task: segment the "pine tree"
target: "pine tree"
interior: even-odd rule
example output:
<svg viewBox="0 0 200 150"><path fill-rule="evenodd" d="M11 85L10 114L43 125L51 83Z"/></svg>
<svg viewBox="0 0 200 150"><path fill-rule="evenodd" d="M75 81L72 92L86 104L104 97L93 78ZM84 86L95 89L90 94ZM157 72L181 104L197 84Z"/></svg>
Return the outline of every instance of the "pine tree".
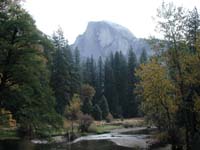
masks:
<svg viewBox="0 0 200 150"><path fill-rule="evenodd" d="M88 83L96 89L97 83L97 76L96 63L93 57L94 56L91 56L90 61L89 67L90 79L90 83Z"/></svg>
<svg viewBox="0 0 200 150"><path fill-rule="evenodd" d="M111 53L108 59L107 57L105 63L104 79L104 83L105 87L104 85L105 97L106 97L108 101L109 107L110 112L114 115L117 116L116 111L117 110L116 105L117 105L119 104L115 102L118 101L118 95L116 94L115 79L113 67L114 63L114 57L112 53Z"/></svg>
<svg viewBox="0 0 200 150"><path fill-rule="evenodd" d="M93 56L89 57L88 57L84 63L83 61L83 67L82 65L83 70L82 73L83 79L83 83L88 84L92 86L96 89L97 83L97 76L96 63L93 57Z"/></svg>
<svg viewBox="0 0 200 150"><path fill-rule="evenodd" d="M89 72L90 59L88 58L85 59L87 60L83 60L81 67L82 68L81 72L82 80L83 84L89 84L90 82L90 70Z"/></svg>
<svg viewBox="0 0 200 150"><path fill-rule="evenodd" d="M119 86L118 90L120 91L118 91L119 95L119 104L122 108L120 109L122 109L121 116L124 116L123 111L124 113L127 108L126 105L127 107L126 102L127 97L128 83L128 66L127 61L125 57L122 53L121 50L119 54L120 58L120 63L119 67L120 65L119 76L119 80L116 80L116 82Z"/></svg>
<svg viewBox="0 0 200 150"><path fill-rule="evenodd" d="M139 59L140 64L143 64L147 62L148 58L147 57L147 53L145 49L143 49Z"/></svg>
<svg viewBox="0 0 200 150"><path fill-rule="evenodd" d="M69 59L71 57L68 52L69 48L65 39L63 33L61 29L57 29L59 30L53 35L53 40L56 51L54 55L53 65L51 81L52 86L55 93L56 100L57 104L56 109L58 113L63 115L66 104L68 104L68 103L70 99L71 90L70 83L71 76L69 68L70 68L70 64Z"/></svg>
<svg viewBox="0 0 200 150"><path fill-rule="evenodd" d="M107 115L108 117L109 112L109 108L107 100L105 96L103 94L99 103L99 105L102 111L102 118L105 119L106 119Z"/></svg>
<svg viewBox="0 0 200 150"><path fill-rule="evenodd" d="M104 70L103 66L104 68L103 63L101 55L98 60L97 73L97 83L96 92L97 90L96 94L96 98L97 102L94 103L98 103L98 101L99 101L101 97L103 92L104 92Z"/></svg>
<svg viewBox="0 0 200 150"><path fill-rule="evenodd" d="M74 67L75 74L74 72L75 84L75 88L74 92L76 93L80 93L81 85L81 79L82 81L81 77L81 73L80 58L80 53L77 47L74 52L74 65L75 69Z"/></svg>
<svg viewBox="0 0 200 150"><path fill-rule="evenodd" d="M92 115L93 109L93 105L91 99L90 100L87 96L83 101L82 105L81 110L84 114Z"/></svg>
<svg viewBox="0 0 200 150"><path fill-rule="evenodd" d="M92 113L95 120L100 120L98 121L102 120L102 111L100 107L98 106L100 105L95 104L95 105L93 109L93 113Z"/></svg>
<svg viewBox="0 0 200 150"><path fill-rule="evenodd" d="M126 59L123 55L122 52L116 52L114 56L113 56L112 52L109 57L109 58L106 59L105 64L105 83L104 81L105 89L105 95L108 100L109 105L111 113L116 117L121 117L123 114L123 109L125 109L125 103L124 103L127 97L127 83L128 85L127 76L127 63Z"/></svg>
<svg viewBox="0 0 200 150"><path fill-rule="evenodd" d="M128 54L128 87L126 103L126 109L124 111L124 115L127 117L135 117L137 114L138 108L136 100L135 91L134 93L137 80L135 74L135 70L137 66L137 59L135 54L132 48L130 48Z"/></svg>
<svg viewBox="0 0 200 150"><path fill-rule="evenodd" d="M120 92L121 88L120 73L120 55L118 51L117 51L114 56L113 66L114 80L114 85L113 83L114 89L116 89L115 93L112 93L116 95L116 99L114 101L114 105L115 113L113 115L116 117L120 117L122 114L121 115L122 111L122 105L120 105L120 103L121 97L120 99L121 93L120 95L121 91Z"/></svg>

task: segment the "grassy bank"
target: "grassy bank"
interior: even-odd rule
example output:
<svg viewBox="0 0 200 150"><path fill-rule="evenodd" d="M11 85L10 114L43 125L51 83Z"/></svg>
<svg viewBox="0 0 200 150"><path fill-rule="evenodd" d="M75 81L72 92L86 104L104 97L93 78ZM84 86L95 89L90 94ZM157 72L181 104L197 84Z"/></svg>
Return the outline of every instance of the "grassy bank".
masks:
<svg viewBox="0 0 200 150"><path fill-rule="evenodd" d="M108 133L115 129L129 128L136 127L144 126L145 123L144 122L143 118L132 118L130 119L122 119L124 120L118 119L114 119L112 122L108 123L104 121L95 121L91 126L89 129L89 132L97 134Z"/></svg>

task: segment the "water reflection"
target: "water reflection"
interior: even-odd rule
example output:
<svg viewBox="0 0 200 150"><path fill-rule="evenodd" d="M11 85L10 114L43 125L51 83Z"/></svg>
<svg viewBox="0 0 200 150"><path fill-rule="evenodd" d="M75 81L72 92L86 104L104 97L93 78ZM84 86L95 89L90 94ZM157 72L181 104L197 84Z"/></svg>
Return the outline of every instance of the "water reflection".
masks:
<svg viewBox="0 0 200 150"><path fill-rule="evenodd" d="M20 140L3 140L5 141L0 141L0 150L133 150L132 148L128 148L115 145L113 142L105 140L101 140L83 141L76 143L70 145L65 143L61 144L34 144L28 141Z"/></svg>

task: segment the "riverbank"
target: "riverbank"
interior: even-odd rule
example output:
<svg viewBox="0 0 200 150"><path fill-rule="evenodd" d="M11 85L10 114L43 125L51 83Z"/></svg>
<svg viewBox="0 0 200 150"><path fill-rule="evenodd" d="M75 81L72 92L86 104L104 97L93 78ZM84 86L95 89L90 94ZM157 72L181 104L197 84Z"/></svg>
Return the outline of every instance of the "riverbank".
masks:
<svg viewBox="0 0 200 150"><path fill-rule="evenodd" d="M71 142L68 141L66 135L62 133L62 134L55 136L51 136L51 138L45 139L46 138L40 139L34 139L30 141L25 141L30 145L34 145L37 147L48 147L48 150L51 149L50 147L54 148L58 146L61 150L67 149L69 147L75 147L75 149L80 150L86 150L86 145L87 145L89 150L93 148L93 146L97 145L106 150L111 148L108 147L120 147L120 150L128 150L133 148L142 149L148 149L151 144L155 144L154 134L157 130L157 129L153 127L149 128L150 127L145 126L144 122L145 121L140 118L134 119L136 118L132 119L127 119L123 120L117 119L110 123L107 123L103 121L99 122L100 121L95 121L92 125L87 133L81 133L83 134L78 133L76 134L80 134L76 137L76 139ZM170 145L161 145L163 146L154 147L153 150L170 150ZM11 140L12 138L8 139L4 141L22 141L20 140ZM104 146L106 145L107 149ZM33 149L36 150L38 149Z"/></svg>
<svg viewBox="0 0 200 150"><path fill-rule="evenodd" d="M75 123L74 127L74 131L76 135L76 139L77 138L81 136L84 136L96 134L103 134L108 133L122 129L145 126L144 125L144 121L143 118L133 118L129 119L114 119L112 122L108 123L104 121L94 121L90 127L89 126L88 132L82 133L78 132L78 123ZM71 131L71 126L70 128L71 122L69 121L65 121L64 124L64 128L57 130L52 130L51 132L47 131L42 131L45 136L40 138L35 139L31 140L35 142L33 143L41 143L40 141L44 141L43 143L47 142L46 141L50 142L54 142L58 143L59 142L63 142L67 139L65 137L66 133L72 132ZM0 131L0 140L19 139L21 138L17 135L17 128L1 128Z"/></svg>

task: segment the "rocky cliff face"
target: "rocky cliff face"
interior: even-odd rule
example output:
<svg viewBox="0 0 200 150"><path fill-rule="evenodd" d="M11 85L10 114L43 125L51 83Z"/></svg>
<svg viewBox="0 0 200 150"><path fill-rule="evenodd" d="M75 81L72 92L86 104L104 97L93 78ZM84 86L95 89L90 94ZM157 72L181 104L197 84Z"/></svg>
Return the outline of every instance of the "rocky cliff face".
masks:
<svg viewBox="0 0 200 150"><path fill-rule="evenodd" d="M119 51L121 51L126 55L129 48L132 47L134 50L137 56L139 57L143 49L146 49L147 53L150 53L150 48L146 41L145 40L136 38L128 29L124 27L117 24L103 21L99 21L97 22L89 22L86 30L83 34L78 36L75 42L72 46L73 48L77 47L80 51L82 57L87 57L93 55L94 58L98 58L100 56L104 57L108 55L112 52Z"/></svg>

